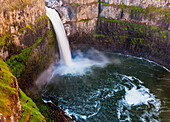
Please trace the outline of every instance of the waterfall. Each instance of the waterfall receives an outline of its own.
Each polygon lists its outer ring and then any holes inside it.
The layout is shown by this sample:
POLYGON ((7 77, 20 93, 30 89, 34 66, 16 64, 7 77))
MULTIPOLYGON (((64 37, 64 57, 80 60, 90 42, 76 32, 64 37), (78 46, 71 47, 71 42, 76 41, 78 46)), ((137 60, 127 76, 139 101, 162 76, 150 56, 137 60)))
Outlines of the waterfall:
POLYGON ((70 65, 72 63, 71 54, 71 53, 68 40, 66 36, 65 30, 62 22, 60 18, 58 13, 53 9, 46 7, 46 13, 49 18, 51 21, 55 31, 58 43, 60 55, 60 60, 61 62, 65 62, 66 65, 70 65))

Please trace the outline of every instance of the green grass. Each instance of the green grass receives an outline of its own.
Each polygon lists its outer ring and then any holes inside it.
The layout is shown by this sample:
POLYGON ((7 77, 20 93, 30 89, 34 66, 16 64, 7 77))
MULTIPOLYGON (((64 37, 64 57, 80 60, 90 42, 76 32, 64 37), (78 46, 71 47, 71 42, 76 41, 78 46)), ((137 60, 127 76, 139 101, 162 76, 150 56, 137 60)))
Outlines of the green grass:
POLYGON ((20 29, 19 30, 20 33, 23 33, 24 30, 28 28, 29 29, 35 33, 36 33, 35 27, 33 25, 33 28, 31 23, 30 25, 20 29))
POLYGON ((74 2, 72 2, 71 5, 73 6, 77 6, 80 5, 74 2))
POLYGON ((37 18, 37 20, 33 21, 36 23, 41 20, 47 17, 47 15, 45 14, 42 16, 37 18))
POLYGON ((47 122, 52 121, 49 115, 50 115, 50 109, 47 105, 41 104, 37 105, 37 106, 39 109, 41 113, 45 118, 45 119, 47 122))
POLYGON ((47 31, 47 34, 50 35, 50 39, 48 41, 48 37, 47 40, 48 46, 50 49, 53 45, 54 46, 56 39, 54 35, 56 34, 53 32, 53 27, 51 21, 50 23, 50 30, 47 31))

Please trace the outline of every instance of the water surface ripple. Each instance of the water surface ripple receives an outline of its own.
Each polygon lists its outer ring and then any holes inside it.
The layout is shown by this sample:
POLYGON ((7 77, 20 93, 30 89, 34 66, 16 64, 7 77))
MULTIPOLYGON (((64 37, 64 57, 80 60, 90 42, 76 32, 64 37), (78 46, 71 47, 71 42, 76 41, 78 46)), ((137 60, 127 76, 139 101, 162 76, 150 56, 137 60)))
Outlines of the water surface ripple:
POLYGON ((42 95, 43 99, 47 100, 51 100, 64 108, 66 113, 70 115, 74 114, 73 115, 77 118, 76 121, 97 121, 95 122, 105 121, 120 122, 127 121, 132 122, 130 121, 144 122, 149 121, 153 122, 162 121, 166 122, 170 121, 170 72, 165 68, 151 61, 141 58, 137 58, 132 56, 128 56, 119 54, 113 54, 105 53, 105 55, 109 60, 105 66, 92 65, 90 69, 81 75, 63 75, 55 74, 50 80, 44 87, 42 91, 42 95))

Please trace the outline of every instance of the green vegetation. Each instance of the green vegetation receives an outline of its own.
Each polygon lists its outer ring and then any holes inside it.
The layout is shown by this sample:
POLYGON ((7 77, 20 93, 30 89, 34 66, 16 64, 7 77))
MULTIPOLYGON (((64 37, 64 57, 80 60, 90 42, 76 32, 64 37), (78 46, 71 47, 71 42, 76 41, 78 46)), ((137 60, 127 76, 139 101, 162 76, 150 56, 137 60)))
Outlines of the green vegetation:
POLYGON ((40 43, 44 37, 44 35, 41 37, 39 37, 35 44, 28 48, 21 50, 23 51, 19 54, 11 57, 5 62, 10 66, 12 72, 17 78, 21 76, 20 75, 25 69, 25 67, 27 63, 27 61, 33 52, 31 52, 34 47, 36 47, 36 45, 40 43))
POLYGON ((15 91, 17 90, 10 85, 13 84, 15 81, 16 83, 16 78, 14 77, 10 71, 10 70, 6 63, 0 58, 0 113, 4 113, 3 114, 5 117, 10 116, 10 107, 12 107, 11 104, 12 104, 11 102, 13 98, 12 96, 16 94, 17 91, 15 91))
POLYGON ((101 34, 95 34, 92 36, 97 37, 103 37, 104 38, 108 36, 101 34))
POLYGON ((20 29, 19 32, 22 33, 23 33, 23 31, 27 28, 34 32, 35 34, 36 32, 34 25, 33 27, 32 24, 30 24, 30 25, 20 29))
POLYGON ((105 2, 100 2, 99 0, 99 3, 101 3, 105 6, 110 6, 122 8, 120 9, 124 12, 125 12, 127 8, 128 9, 130 10, 130 14, 135 15, 133 14, 137 15, 141 15, 145 17, 150 17, 148 18, 152 17, 156 17, 158 14, 165 15, 165 16, 161 18, 167 21, 170 21, 169 17, 170 15, 170 10, 165 8, 162 8, 154 7, 154 5, 149 6, 145 9, 141 8, 143 7, 135 6, 127 6, 123 3, 119 5, 118 6, 114 4, 110 4, 105 2))
POLYGON ((110 6, 111 4, 104 2, 99 1, 99 3, 100 3, 104 6, 110 6))
POLYGON ((103 40, 103 43, 109 43, 107 42, 112 41, 117 42, 114 44, 122 44, 123 46, 126 45, 126 47, 133 51, 140 50, 149 50, 146 52, 152 52, 152 54, 154 54, 159 55, 159 56, 164 54, 164 51, 163 51, 161 46, 158 46, 158 43, 159 44, 163 45, 167 43, 167 40, 169 40, 169 34, 168 30, 154 26, 150 26, 143 24, 130 22, 122 21, 120 23, 120 20, 116 21, 111 19, 102 18, 100 17, 98 22, 100 26, 98 27, 101 27, 97 30, 97 34, 92 35, 98 39, 95 40, 103 40))
MULTIPOLYGON (((15 101, 14 96, 16 96, 18 91, 17 92, 16 88, 13 88, 12 84, 16 84, 14 83, 18 81, 17 80, 10 71, 10 70, 7 64, 0 58, 0 113, 4 113, 3 114, 6 118, 11 116, 11 109, 17 109, 14 106, 16 105, 15 101)), ((41 122, 45 121, 45 119, 41 114, 35 103, 30 99, 32 98, 27 97, 20 88, 20 100, 22 107, 22 116, 20 120, 22 122, 30 121, 31 122, 41 122)))
POLYGON ((154 5, 149 6, 145 9, 141 8, 143 7, 133 6, 127 6, 123 3, 118 6, 123 10, 121 11, 126 11, 123 9, 129 9, 131 13, 132 14, 141 15, 145 17, 150 17, 148 18, 152 17, 156 17, 158 14, 165 15, 165 16, 161 18, 169 21, 168 15, 169 17, 170 15, 170 10, 169 9, 161 8, 154 7, 154 5))
POLYGON ((45 14, 42 16, 37 18, 34 22, 36 23, 40 21, 45 18, 48 18, 46 14, 45 14))
POLYGON ((72 2, 71 5, 74 6, 78 6, 78 4, 74 2, 72 2))
POLYGON ((47 34, 50 35, 50 39, 49 41, 47 37, 47 42, 50 49, 53 45, 54 46, 55 43, 54 43, 56 40, 55 35, 54 37, 55 33, 53 31, 53 27, 51 21, 50 24, 50 30, 47 31, 47 34))
POLYGON ((0 50, 5 44, 9 43, 7 41, 11 39, 12 39, 11 34, 7 34, 1 37, 0 38, 0 50))
POLYGON ((82 19, 78 22, 87 22, 91 20, 92 19, 82 19))
POLYGON ((45 118, 45 119, 47 122, 51 121, 51 119, 49 115, 50 115, 50 108, 46 105, 43 103, 40 104, 36 106, 39 108, 39 109, 41 113, 45 118))
POLYGON ((36 105, 32 100, 31 98, 27 97, 25 93, 20 89, 20 99, 22 107, 23 112, 22 114, 22 118, 21 116, 20 122, 27 122, 25 121, 34 122, 45 122, 45 118, 43 117, 39 111, 39 110, 36 105))
POLYGON ((119 23, 123 23, 123 21, 115 19, 109 19, 101 17, 98 17, 99 20, 103 20, 106 21, 119 23))

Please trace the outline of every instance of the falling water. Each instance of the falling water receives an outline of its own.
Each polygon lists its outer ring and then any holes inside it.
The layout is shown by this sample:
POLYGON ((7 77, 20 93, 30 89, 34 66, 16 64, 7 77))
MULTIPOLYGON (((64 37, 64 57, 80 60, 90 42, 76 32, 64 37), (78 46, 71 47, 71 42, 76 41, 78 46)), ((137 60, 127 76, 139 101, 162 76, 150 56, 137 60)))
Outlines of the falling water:
MULTIPOLYGON (((42 97, 45 102, 56 102, 59 106, 63 106, 63 107, 68 115, 74 115, 77 121, 145 121, 152 121, 156 122, 161 121, 170 121, 170 117, 168 116, 170 113, 170 98, 169 94, 170 73, 166 68, 159 65, 151 61, 146 60, 142 58, 137 58, 132 56, 117 54, 103 53, 92 49, 84 52, 78 51, 72 53, 72 60, 68 42, 63 25, 58 14, 55 10, 46 7, 47 15, 51 20, 56 33, 57 38, 60 52, 61 60, 57 66, 50 69, 42 74, 38 81, 40 80, 44 88, 42 91, 42 97), (42 83, 45 78, 46 77, 48 83, 42 83), (49 77, 46 76, 50 73, 49 77)), ((35 83, 40 84, 39 81, 35 83)))
POLYGON ((60 60, 61 62, 65 62, 66 65, 70 65, 72 63, 71 54, 71 53, 68 40, 66 36, 65 29, 64 31, 63 23, 62 23, 60 18, 57 12, 53 9, 46 7, 46 13, 49 18, 51 21, 53 25, 56 35, 58 42, 59 49, 60 53, 60 58, 61 56, 60 60))

